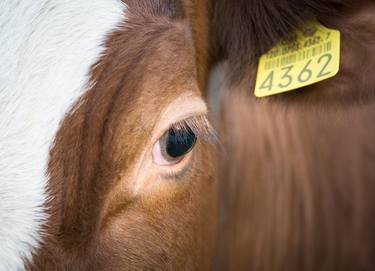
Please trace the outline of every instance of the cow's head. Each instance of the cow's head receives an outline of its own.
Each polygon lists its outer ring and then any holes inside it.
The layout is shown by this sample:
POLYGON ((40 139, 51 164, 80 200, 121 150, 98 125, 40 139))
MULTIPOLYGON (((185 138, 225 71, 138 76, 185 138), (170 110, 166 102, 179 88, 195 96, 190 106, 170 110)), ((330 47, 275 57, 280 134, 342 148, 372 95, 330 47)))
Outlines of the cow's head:
MULTIPOLYGON (((27 259, 30 270, 188 270, 208 268, 214 232, 213 222, 215 218, 215 185, 212 160, 216 136, 207 119, 207 109, 198 85, 195 51, 192 31, 183 5, 173 1, 108 1, 96 0, 89 3, 75 1, 36 3, 32 1, 24 1, 18 5, 7 4, 10 10, 4 28, 12 36, 12 29, 26 32, 18 38, 7 37, 15 50, 3 54, 14 57, 7 79, 13 76, 14 81, 5 86, 6 111, 14 114, 4 116, 1 129, 10 131, 10 136, 18 136, 14 145, 8 140, 1 156, 8 157, 9 174, 2 177, 11 190, 5 195, 19 204, 0 224, 5 223, 19 227, 21 236, 5 234, 6 241, 15 242, 9 253, 13 258, 3 258, 8 254, 1 252, 0 268, 19 268, 21 259, 27 259), (14 123, 5 122, 12 117, 18 117, 14 123), (27 216, 17 213, 24 210, 27 216)), ((0 218, 6 212, 1 209, 0 218)))

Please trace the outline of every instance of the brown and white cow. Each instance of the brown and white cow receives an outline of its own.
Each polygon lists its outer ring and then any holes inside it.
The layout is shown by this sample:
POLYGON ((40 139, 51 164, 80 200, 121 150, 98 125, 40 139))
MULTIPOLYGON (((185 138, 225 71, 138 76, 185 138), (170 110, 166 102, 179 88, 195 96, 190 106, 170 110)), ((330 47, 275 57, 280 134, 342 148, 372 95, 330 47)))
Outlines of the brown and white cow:
POLYGON ((209 67, 219 61, 227 59, 224 70, 228 80, 223 98, 223 142, 226 148, 220 195, 222 224, 218 234, 219 244, 215 261, 217 270, 373 270, 374 204, 372 194, 374 176, 372 165, 374 160, 373 95, 375 86, 372 79, 375 26, 373 1, 315 0, 252 1, 146 0, 62 0, 5 0, 0 5, 0 53, 2 62, 0 88, 0 270, 179 270, 210 270, 215 237, 216 201, 214 170, 216 136, 207 120, 207 110, 203 99, 209 67), (258 57, 304 22, 315 17, 325 25, 341 30, 343 41, 341 72, 337 77, 299 91, 260 101, 251 96, 258 57))
POLYGON ((0 79, 0 270, 124 270, 209 270, 215 232, 216 208, 214 170, 213 166, 216 136, 207 119, 207 110, 200 88, 206 83, 202 75, 208 59, 204 54, 195 53, 195 49, 205 44, 204 39, 193 43, 193 37, 205 29, 195 27, 193 32, 188 18, 200 12, 194 2, 137 0, 94 0, 90 1, 74 0, 5 0, 0 3, 0 57, 2 65, 0 79))

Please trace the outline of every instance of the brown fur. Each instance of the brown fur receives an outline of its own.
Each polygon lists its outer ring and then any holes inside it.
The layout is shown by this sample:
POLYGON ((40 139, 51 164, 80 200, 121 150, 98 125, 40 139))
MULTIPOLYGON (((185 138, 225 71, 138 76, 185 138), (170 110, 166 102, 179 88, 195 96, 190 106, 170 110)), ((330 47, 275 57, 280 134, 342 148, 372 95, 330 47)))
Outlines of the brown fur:
MULTIPOLYGON (((341 16, 317 16, 326 25, 340 30, 342 34, 342 45, 340 73, 334 78, 299 90, 274 97, 259 100, 252 95, 256 70, 256 64, 245 65, 242 80, 232 80, 224 87, 222 120, 223 140, 226 150, 224 157, 220 198, 222 223, 220 230, 220 243, 216 266, 218 270, 296 271, 311 270, 375 270, 375 203, 373 193, 375 186, 375 174, 373 165, 375 161, 375 111, 374 100, 375 82, 373 78, 375 47, 375 3, 371 1, 353 1, 349 7, 337 9, 341 16)), ((263 47, 252 44, 252 56, 262 51, 263 47)), ((234 67, 229 56, 226 71, 232 71, 234 67)))
POLYGON ((221 189, 220 199, 222 203, 224 222, 220 231, 221 243, 218 259, 218 270, 289 270, 373 270, 375 265, 374 257, 375 247, 375 201, 373 195, 375 176, 373 165, 375 158, 374 140, 375 130, 373 126, 375 109, 373 105, 327 110, 323 111, 293 106, 287 108, 281 104, 271 103, 258 103, 255 99, 230 94, 226 98, 224 127, 226 134, 224 143, 226 147, 224 179, 221 189))
POLYGON ((197 78, 200 87, 202 91, 205 91, 207 88, 208 68, 209 70, 211 59, 211 47, 210 41, 211 33, 209 12, 212 8, 212 4, 208 1, 196 0, 183 0, 187 16, 191 24, 195 48, 197 68, 197 78))
POLYGON ((93 86, 66 117, 56 137, 49 166, 51 200, 47 205, 51 218, 45 230, 48 237, 29 266, 31 270, 210 270, 213 241, 216 202, 212 158, 212 148, 204 142, 199 143, 194 152, 194 159, 191 168, 167 187, 139 197, 131 196, 129 192, 130 180, 126 177, 149 139, 150 134, 164 107, 184 91, 188 90, 200 95, 196 75, 195 55, 189 25, 185 19, 183 6, 177 1, 128 1, 128 21, 108 38, 106 55, 93 67, 92 78, 93 86))

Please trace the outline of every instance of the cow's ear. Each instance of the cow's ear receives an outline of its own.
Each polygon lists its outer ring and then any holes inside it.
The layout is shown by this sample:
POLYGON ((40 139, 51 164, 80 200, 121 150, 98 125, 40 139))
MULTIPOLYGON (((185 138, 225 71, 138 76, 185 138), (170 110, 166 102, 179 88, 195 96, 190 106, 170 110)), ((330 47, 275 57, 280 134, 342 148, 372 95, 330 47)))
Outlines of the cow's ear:
POLYGON ((302 26, 306 21, 317 18, 321 18, 334 17, 339 14, 341 9, 348 6, 349 0, 261 0, 255 1, 241 0, 237 0, 235 5, 231 0, 211 0, 213 9, 212 34, 213 38, 211 43, 213 48, 219 47, 217 59, 228 58, 230 66, 230 79, 236 83, 243 78, 248 67, 257 63, 259 56, 263 54, 277 44, 280 40, 285 38, 296 29, 302 26))

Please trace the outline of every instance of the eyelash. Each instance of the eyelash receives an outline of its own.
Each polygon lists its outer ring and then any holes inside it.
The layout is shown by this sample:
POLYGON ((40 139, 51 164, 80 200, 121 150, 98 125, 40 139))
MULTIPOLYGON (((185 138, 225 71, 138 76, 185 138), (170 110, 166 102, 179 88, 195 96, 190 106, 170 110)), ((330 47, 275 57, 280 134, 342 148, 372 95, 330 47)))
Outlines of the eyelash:
MULTIPOLYGON (((219 142, 218 136, 215 130, 210 124, 205 115, 200 115, 196 116, 185 119, 176 123, 172 125, 169 129, 172 129, 177 135, 181 135, 183 132, 187 132, 190 130, 189 129, 196 135, 198 139, 202 139, 209 143, 216 144, 219 142)), ((182 136, 179 138, 182 139, 182 136)))

